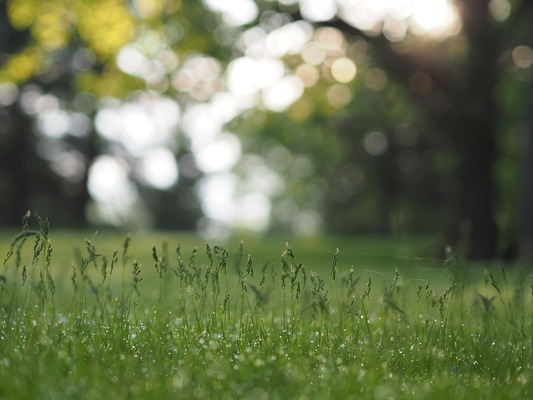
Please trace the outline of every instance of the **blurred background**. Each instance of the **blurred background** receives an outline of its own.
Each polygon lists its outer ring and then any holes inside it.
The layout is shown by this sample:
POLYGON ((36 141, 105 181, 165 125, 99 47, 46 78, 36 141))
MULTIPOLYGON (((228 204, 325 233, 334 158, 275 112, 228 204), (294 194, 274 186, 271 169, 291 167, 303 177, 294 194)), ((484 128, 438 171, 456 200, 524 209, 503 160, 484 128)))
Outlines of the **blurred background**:
POLYGON ((0 0, 0 227, 17 227, 28 209, 48 218, 53 227, 118 227, 122 229, 197 230, 206 238, 220 240, 233 235, 272 233, 291 235, 359 234, 392 236, 433 235, 446 244, 461 248, 474 259, 533 257, 533 2, 528 0, 178 0, 0 0))

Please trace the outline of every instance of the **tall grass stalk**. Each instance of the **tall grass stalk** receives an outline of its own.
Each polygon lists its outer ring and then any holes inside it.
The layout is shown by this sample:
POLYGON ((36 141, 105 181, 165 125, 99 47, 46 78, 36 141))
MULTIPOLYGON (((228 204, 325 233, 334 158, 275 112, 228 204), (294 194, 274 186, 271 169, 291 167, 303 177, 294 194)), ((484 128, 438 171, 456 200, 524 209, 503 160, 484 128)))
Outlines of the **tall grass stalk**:
POLYGON ((205 252, 193 247, 188 258, 179 244, 171 258, 166 242, 145 251, 133 245, 131 234, 125 234, 120 250, 99 251, 97 235, 87 239, 72 260, 56 260, 47 220, 37 217, 37 228, 32 231, 30 215, 23 220, 23 229, 9 245, 0 282, 0 398, 140 398, 320 398, 407 399, 532 398, 532 369, 533 293, 528 293, 525 273, 510 270, 488 271, 484 282, 482 270, 471 269, 469 275, 479 273, 481 279, 467 281, 464 261, 444 262, 451 280, 439 283, 429 277, 413 277, 399 269, 388 274, 365 276, 354 259, 348 268, 337 249, 329 266, 310 272, 287 243, 277 261, 258 265, 241 243, 235 252, 218 245, 205 245, 205 252), (152 261, 155 268, 142 267, 152 261))

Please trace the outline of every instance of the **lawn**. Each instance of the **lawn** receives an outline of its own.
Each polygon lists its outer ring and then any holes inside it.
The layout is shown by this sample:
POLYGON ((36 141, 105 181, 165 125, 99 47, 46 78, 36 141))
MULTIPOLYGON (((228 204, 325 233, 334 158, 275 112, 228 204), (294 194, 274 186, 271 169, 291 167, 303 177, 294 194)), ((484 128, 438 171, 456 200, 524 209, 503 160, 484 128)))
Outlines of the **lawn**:
POLYGON ((169 233, 50 232, 47 221, 39 220, 34 228, 23 223, 22 232, 0 237, 3 265, 0 282, 0 397, 14 399, 170 399, 328 399, 533 399, 532 345, 533 319, 533 280, 526 266, 470 265, 451 252, 440 257, 434 240, 423 238, 404 240, 336 237, 299 239, 250 237, 220 244, 205 243, 193 235, 169 233))

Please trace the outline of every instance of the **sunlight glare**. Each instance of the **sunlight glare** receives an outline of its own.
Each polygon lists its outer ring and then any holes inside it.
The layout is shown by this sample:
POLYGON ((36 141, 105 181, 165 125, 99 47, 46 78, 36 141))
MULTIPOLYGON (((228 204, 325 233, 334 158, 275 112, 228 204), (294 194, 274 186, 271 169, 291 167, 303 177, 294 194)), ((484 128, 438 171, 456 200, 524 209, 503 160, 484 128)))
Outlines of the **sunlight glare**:
POLYGON ((224 223, 229 224, 234 220, 236 212, 234 198, 237 188, 239 179, 235 174, 226 172, 207 176, 198 183, 198 196, 202 203, 202 209, 207 217, 224 223))
POLYGON ((439 34, 448 31, 453 34, 457 32, 459 23, 456 11, 455 10, 448 0, 435 0, 431 1, 425 0, 415 0, 413 4, 413 13, 411 19, 411 27, 414 33, 419 34, 439 34))
POLYGON ((195 153, 197 166, 203 173, 216 173, 230 170, 240 158, 241 152, 241 148, 240 143, 236 136, 230 133, 223 133, 218 135, 209 143, 195 153))
MULTIPOLYGON (((271 202, 268 196, 264 193, 260 191, 248 191, 244 193, 239 193, 239 179, 235 174, 228 172, 209 175, 199 182, 198 191, 199 197, 202 202, 202 208, 207 218, 211 220, 207 225, 220 226, 221 224, 227 228, 245 229, 254 232, 260 232, 265 230, 268 226, 270 222, 271 206, 271 202)), ((227 232, 223 228, 220 232, 227 232)))
POLYGON ((369 9, 363 6, 358 5, 356 6, 348 6, 348 5, 340 9, 339 15, 343 20, 357 28, 367 32, 377 32, 377 27, 380 21, 380 16, 376 14, 369 9))
POLYGON ((140 168, 140 174, 144 181, 155 189, 166 190, 175 185, 178 180, 178 170, 176 160, 173 154, 166 148, 159 147, 148 150, 142 158, 140 168))
POLYGON ((264 193, 258 192, 251 192, 253 193, 248 193, 238 199, 237 207, 239 211, 237 214, 236 223, 238 228, 244 228, 251 231, 258 232, 264 231, 268 226, 270 221, 271 205, 271 201, 264 193))
POLYGON ((304 17, 308 20, 313 22, 331 20, 336 16, 337 8, 336 4, 334 0, 300 0, 300 11, 304 17))
POLYGON ((172 143, 171 138, 180 119, 180 108, 174 100, 168 98, 148 95, 142 96, 131 102, 122 104, 117 101, 108 101, 103 103, 95 118, 95 127, 101 135, 109 140, 121 143, 131 155, 142 156, 146 149, 154 145, 163 145, 172 143))
POLYGON ((241 110, 240 105, 236 96, 231 93, 227 92, 219 92, 211 98, 210 102, 212 110, 212 115, 219 120, 224 124, 230 122, 239 115, 241 110))
POLYGON ((241 26, 249 23, 253 21, 257 18, 259 11, 258 7, 253 0, 226 0, 222 1, 218 0, 202 0, 211 10, 221 13, 224 21, 226 24, 234 26, 241 26))
POLYGON ((184 113, 182 121, 182 127, 185 133, 191 141, 191 146, 194 152, 199 148, 212 141, 223 126, 223 122, 214 116, 212 108, 210 104, 204 103, 202 104, 195 104, 188 106, 184 113))
POLYGON ((279 59, 270 58, 256 59, 249 57, 242 57, 234 60, 228 65, 228 72, 227 83, 229 90, 237 95, 256 94, 260 89, 268 87, 272 85, 284 75, 284 68, 282 63, 279 59))
MULTIPOLYGON (((412 33, 420 35, 455 35, 460 28, 460 22, 455 8, 450 0, 363 0, 359 1, 349 0, 337 0, 339 9, 339 16, 355 27, 368 32, 377 34, 382 30, 390 40, 398 41, 403 39, 406 21, 412 33)), ((505 0, 492 0, 496 1, 507 1, 505 0)))
POLYGON ((143 68, 147 62, 146 58, 138 47, 132 44, 128 44, 122 48, 119 52, 117 56, 117 64, 120 69, 124 72, 128 74, 136 76, 140 74, 143 68))
POLYGON ((151 144, 156 134, 155 120, 152 120, 146 111, 139 104, 127 104, 121 109, 121 114, 123 122, 123 131, 124 139, 122 142, 132 155, 141 155, 146 147, 151 144))
POLYGON ((286 110, 291 105, 300 98, 304 90, 304 86, 301 80, 296 76, 286 76, 264 90, 262 98, 265 107, 272 111, 279 112, 286 110))
POLYGON ((57 138, 61 138, 67 134, 69 130, 70 126, 71 120, 69 113, 63 110, 54 110, 52 111, 46 112, 39 115, 37 122, 38 127, 41 132, 50 137, 57 138))
POLYGON ((98 157, 89 169, 88 186, 89 193, 94 200, 105 203, 110 203, 127 207, 137 196, 136 190, 128 178, 129 171, 127 166, 120 159, 107 155, 98 157))
POLYGON ((308 43, 312 36, 313 30, 310 24, 306 21, 295 21, 297 22, 287 24, 269 33, 265 39, 265 48, 269 55, 276 57, 281 57, 287 54, 296 54, 301 52, 306 43, 308 43))

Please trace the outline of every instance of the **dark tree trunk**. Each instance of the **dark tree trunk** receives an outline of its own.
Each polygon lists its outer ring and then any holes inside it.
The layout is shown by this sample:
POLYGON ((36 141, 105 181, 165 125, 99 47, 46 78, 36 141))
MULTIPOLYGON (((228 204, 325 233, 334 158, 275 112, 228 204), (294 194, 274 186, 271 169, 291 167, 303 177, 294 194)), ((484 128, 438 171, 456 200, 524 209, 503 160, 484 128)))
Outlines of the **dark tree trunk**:
MULTIPOLYGON (((526 117, 525 121, 526 133, 523 144, 524 158, 523 166, 524 170, 523 178, 519 219, 519 235, 518 246, 519 257, 524 260, 533 261, 533 81, 529 80, 526 87, 528 100, 526 106, 526 117)), ((533 42, 530 40, 533 36, 533 24, 530 23, 533 18, 533 0, 523 0, 518 14, 523 20, 527 21, 521 34, 523 42, 531 47, 533 42)))
MULTIPOLYGON (((48 162, 38 154, 38 143, 40 139, 34 133, 34 120, 25 114, 18 106, 14 104, 8 107, 0 108, 0 226, 19 226, 21 218, 28 210, 49 218, 54 226, 74 226, 78 227, 86 225, 85 210, 89 197, 87 189, 87 170, 81 182, 73 183, 65 180, 52 170, 48 162)), ((83 139, 83 143, 76 146, 85 156, 88 164, 96 152, 95 145, 92 140, 83 139)))
POLYGON ((524 146, 524 164, 525 170, 523 182, 521 211, 519 247, 519 257, 525 260, 533 260, 533 82, 528 83, 529 97, 528 108, 529 112, 526 124, 526 134, 524 146))
POLYGON ((499 62, 501 51, 500 39, 498 33, 492 29, 492 22, 488 8, 488 0, 473 0, 463 10, 463 21, 465 33, 469 40, 470 51, 452 90, 459 96, 462 102, 457 108, 453 119, 457 123, 455 129, 447 130, 453 139, 455 151, 459 156, 459 167, 456 173, 459 191, 459 205, 458 224, 467 241, 468 255, 474 259, 489 259, 496 256, 498 236, 498 231, 495 219, 495 204, 496 186, 494 169, 497 158, 496 149, 498 110, 495 100, 495 92, 501 73, 499 62))
POLYGON ((458 159, 458 165, 452 177, 456 191, 452 193, 444 193, 448 223, 447 235, 452 245, 466 244, 468 256, 475 259, 490 259, 496 255, 498 229, 495 220, 495 183, 493 175, 496 158, 496 134, 497 109, 494 97, 494 91, 502 71, 498 62, 502 49, 501 32, 489 13, 489 0, 474 0, 459 3, 463 26, 463 36, 469 52, 462 58, 450 60, 433 47, 398 54, 384 36, 369 36, 341 20, 330 21, 323 24, 336 27, 344 33, 364 36, 372 45, 374 59, 398 82, 408 87, 415 74, 424 73, 431 81, 433 90, 422 95, 413 94, 413 102, 433 126, 449 138, 452 150, 458 159))
POLYGON ((469 256, 474 259, 489 259, 496 256, 497 240, 497 226, 495 220, 495 183, 493 174, 495 161, 495 133, 493 128, 483 121, 477 121, 479 123, 460 127, 458 133, 461 137, 458 141, 461 148, 457 149, 459 155, 460 163, 455 175, 458 185, 459 205, 458 212, 453 218, 458 226, 452 227, 450 233, 453 245, 462 245, 461 240, 465 240, 469 256))
POLYGON ((19 225, 22 216, 26 213, 28 205, 26 200, 30 197, 31 187, 31 183, 29 178, 31 173, 27 170, 32 168, 32 163, 27 161, 32 158, 28 153, 28 149, 35 147, 31 144, 31 121, 14 106, 4 108, 0 115, 0 124, 2 125, 0 153, 0 224, 10 226, 19 225))

